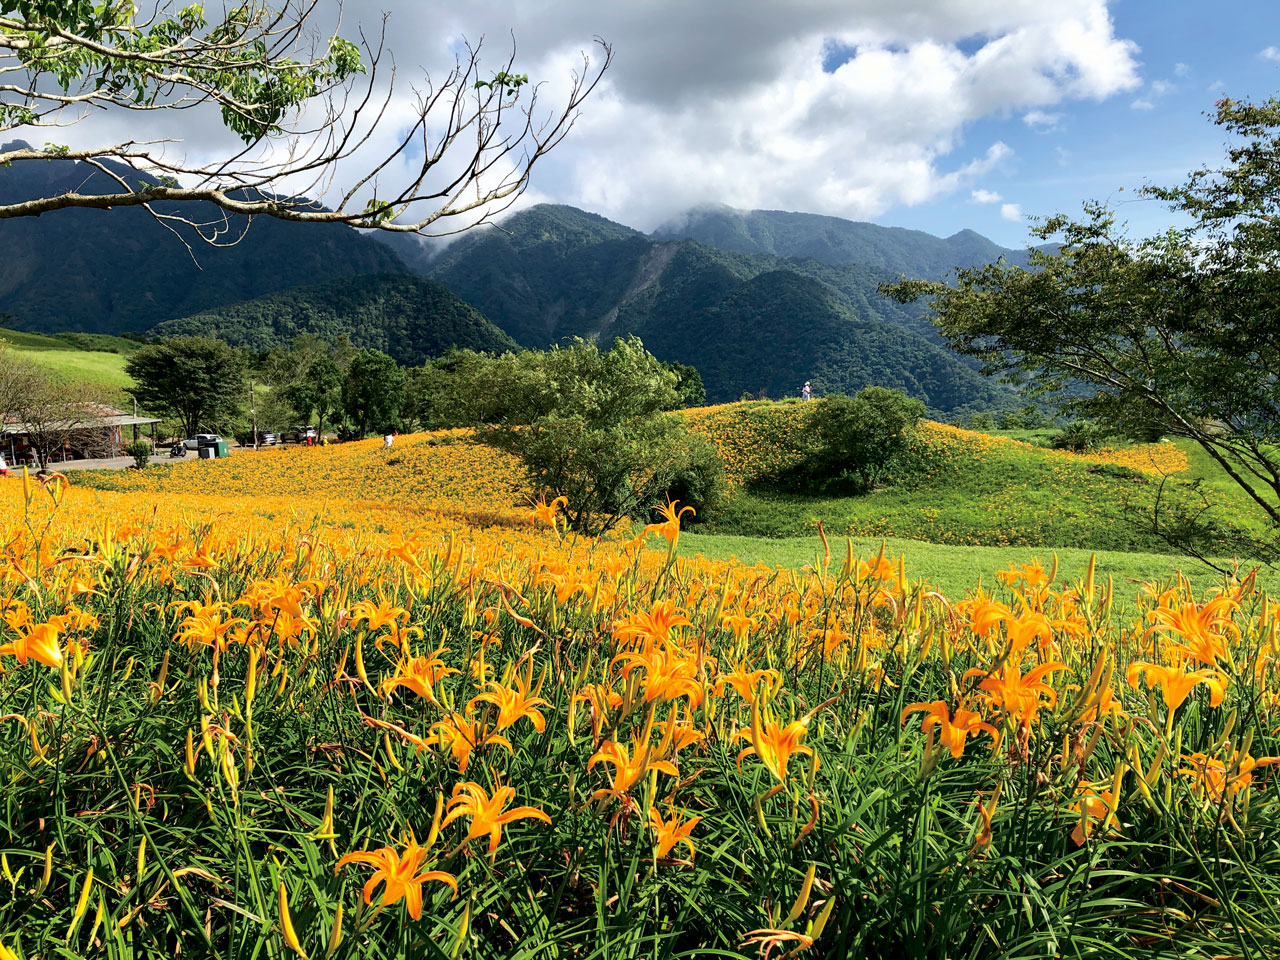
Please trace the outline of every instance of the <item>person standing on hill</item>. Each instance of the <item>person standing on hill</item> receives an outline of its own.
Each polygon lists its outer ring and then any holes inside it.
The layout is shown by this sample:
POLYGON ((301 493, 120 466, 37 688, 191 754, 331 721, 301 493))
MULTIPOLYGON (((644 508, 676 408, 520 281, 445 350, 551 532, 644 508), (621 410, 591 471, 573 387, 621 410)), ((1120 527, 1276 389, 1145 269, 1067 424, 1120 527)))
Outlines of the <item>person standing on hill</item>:
POLYGON ((802 401, 810 401, 812 393, 810 381, 806 381, 801 389, 800 394, 802 401))

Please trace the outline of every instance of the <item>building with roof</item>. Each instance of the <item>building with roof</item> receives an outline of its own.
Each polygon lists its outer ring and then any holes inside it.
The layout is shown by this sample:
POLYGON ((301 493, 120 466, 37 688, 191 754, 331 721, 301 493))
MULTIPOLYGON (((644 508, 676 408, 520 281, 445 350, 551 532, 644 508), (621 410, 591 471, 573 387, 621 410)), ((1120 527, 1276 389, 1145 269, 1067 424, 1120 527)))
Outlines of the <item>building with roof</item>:
POLYGON ((1 446, 12 464, 51 462, 120 456, 129 442, 140 438, 141 427, 152 426, 150 438, 154 439, 154 426, 161 420, 127 413, 109 406, 93 403, 78 403, 44 411, 36 410, 26 412, 25 420, 16 418, 7 419, 0 430, 1 446))

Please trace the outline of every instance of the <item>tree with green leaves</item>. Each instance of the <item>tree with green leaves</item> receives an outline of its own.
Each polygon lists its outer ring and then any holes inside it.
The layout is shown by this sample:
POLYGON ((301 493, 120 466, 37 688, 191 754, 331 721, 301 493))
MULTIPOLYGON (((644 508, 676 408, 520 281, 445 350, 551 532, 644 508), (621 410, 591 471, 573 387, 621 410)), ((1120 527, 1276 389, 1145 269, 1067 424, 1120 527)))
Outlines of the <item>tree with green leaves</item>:
MULTIPOLYGON (((1144 195, 1166 202, 1187 224, 1153 237, 1133 240, 1117 223, 1113 211, 1100 204, 1088 204, 1081 219, 1053 216, 1035 229, 1038 239, 1060 241, 1061 248, 1031 251, 1028 271, 1001 263, 958 271, 953 285, 908 279, 881 289, 899 301, 926 300, 942 333, 957 351, 982 359, 986 369, 1058 398, 1064 409, 1123 433, 1162 434, 1194 440, 1276 528, 1280 522, 1280 339, 1280 98, 1258 103, 1220 100, 1214 120, 1230 137, 1223 166, 1193 171, 1180 186, 1144 188, 1144 195)), ((1272 538, 1244 545, 1257 556, 1269 555, 1277 544, 1272 538)), ((1173 527, 1186 532, 1185 516, 1175 516, 1173 527)))
POLYGON ((342 384, 341 391, 342 410, 359 438, 373 431, 388 433, 400 428, 399 416, 404 394, 406 374, 388 355, 374 349, 361 349, 353 358, 342 384))
POLYGON ((491 358, 479 388, 489 397, 480 438, 521 458, 536 495, 567 497, 566 515, 572 528, 595 536, 607 531, 625 517, 644 518, 669 496, 683 498, 705 520, 724 496, 723 466, 708 441, 690 432, 682 416, 667 412, 681 406, 677 374, 647 351, 637 337, 627 337, 603 352, 593 343, 578 339, 564 348, 491 358))
POLYGON ((612 52, 608 44, 594 67, 585 55, 562 107, 544 111, 538 100, 540 86, 514 70, 514 52, 486 71, 477 46, 468 45, 444 78, 428 78, 408 123, 401 123, 391 151, 360 170, 343 169, 347 190, 325 195, 326 207, 300 194, 296 185, 332 183, 338 166, 367 142, 391 104, 391 88, 376 82, 386 35, 355 44, 321 22, 333 22, 318 0, 250 0, 225 6, 158 0, 0 0, 0 142, 8 134, 64 127, 97 113, 203 110, 243 142, 243 148, 204 164, 187 161, 171 140, 102 143, 75 150, 55 144, 41 151, 15 141, 0 151, 0 165, 41 161, 53 155, 83 162, 87 178, 84 188, 0 204, 0 218, 35 216, 70 208, 143 207, 163 222, 197 228, 208 243, 232 242, 247 219, 230 229, 224 216, 209 216, 210 203, 218 212, 400 232, 449 233, 488 218, 512 203, 527 186, 533 165, 567 135, 582 104, 609 65, 612 52), (375 188, 378 172, 404 164, 405 180, 381 195, 375 188))
POLYGON ((863 389, 854 396, 832 395, 819 400, 810 421, 814 442, 814 451, 807 460, 804 471, 823 486, 836 487, 851 483, 860 493, 872 489, 906 446, 914 429, 926 413, 926 405, 898 390, 872 386, 863 389))
POLYGON ((263 365, 268 381, 273 387, 273 391, 287 407, 293 423, 310 424, 314 415, 319 432, 342 414, 342 388, 347 372, 339 358, 349 367, 351 351, 348 343, 332 346, 315 334, 306 333, 295 337, 288 349, 277 348, 270 351, 263 365))
POLYGON ((126 390, 144 408, 173 417, 179 421, 185 436, 191 436, 203 430, 217 431, 227 429, 240 413, 247 398, 246 359, 242 353, 221 341, 202 337, 174 337, 144 346, 127 359, 125 369, 136 384, 126 390))

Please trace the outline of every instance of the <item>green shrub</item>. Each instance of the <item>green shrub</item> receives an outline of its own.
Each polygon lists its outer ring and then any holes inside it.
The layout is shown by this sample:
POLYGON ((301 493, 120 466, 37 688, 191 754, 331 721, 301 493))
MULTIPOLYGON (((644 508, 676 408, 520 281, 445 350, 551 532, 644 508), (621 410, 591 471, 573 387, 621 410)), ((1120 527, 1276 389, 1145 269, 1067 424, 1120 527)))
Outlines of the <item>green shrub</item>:
POLYGON ((708 442, 694 437, 682 416, 666 412, 678 407, 677 374, 646 351, 638 338, 617 339, 611 349, 602 353, 595 344, 582 341, 541 354, 506 355, 487 364, 492 378, 485 388, 491 399, 480 420, 482 439, 521 458, 535 495, 567 497, 566 517, 574 530, 598 536, 626 517, 641 518, 670 495, 694 507, 700 517, 715 510, 723 496, 723 470, 708 442))
POLYGON ((138 439, 127 445, 125 452, 134 459, 135 467, 140 470, 145 469, 148 465, 151 453, 151 445, 144 440, 138 439))
POLYGON ((693 522, 702 523, 714 522, 722 513, 728 493, 724 467, 714 445, 705 438, 686 430, 682 439, 683 450, 677 450, 677 462, 662 498, 693 506, 696 512, 693 522))
POLYGON ((1105 444, 1110 434, 1096 422, 1088 420, 1074 420, 1052 438, 1051 444, 1054 449, 1060 449, 1080 453, 1095 449, 1105 444))
POLYGON ((865 388, 854 397, 836 395, 823 398, 811 419, 815 448, 801 468, 811 480, 826 489, 848 487, 857 492, 869 491, 880 481, 895 459, 905 448, 912 432, 927 411, 924 404, 897 390, 873 386, 865 388))

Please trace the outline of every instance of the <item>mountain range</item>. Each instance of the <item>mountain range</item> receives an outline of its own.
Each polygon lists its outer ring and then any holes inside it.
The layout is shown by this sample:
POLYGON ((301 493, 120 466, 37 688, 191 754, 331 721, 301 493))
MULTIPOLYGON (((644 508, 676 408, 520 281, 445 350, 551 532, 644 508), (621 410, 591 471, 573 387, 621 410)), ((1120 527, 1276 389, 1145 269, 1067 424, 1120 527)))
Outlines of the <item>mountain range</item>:
MULTIPOLYGON (((820 392, 851 392, 871 384, 902 388, 938 411, 1003 408, 1013 403, 1013 395, 946 347, 918 308, 903 308, 877 293, 876 284, 902 275, 889 264, 906 264, 911 246, 928 251, 929 270, 910 270, 912 276, 935 275, 947 248, 954 266, 985 262, 1005 252, 979 237, 944 240, 914 231, 889 231, 892 244, 874 265, 837 261, 836 244, 828 244, 825 260, 780 255, 760 250, 721 249, 669 230, 649 236, 599 216, 564 206, 540 205, 509 217, 499 230, 478 230, 459 239, 428 264, 428 274, 465 299, 524 346, 541 347, 576 336, 605 340, 636 333, 658 357, 697 366, 713 402, 737 399, 742 395, 794 396, 806 379, 820 392)), ((793 242, 773 244, 776 250, 802 246, 796 224, 806 215, 782 215, 791 218, 793 242)), ((872 237, 883 228, 840 221, 872 237)), ((735 230, 716 231, 703 237, 742 236, 735 230)))
MULTIPOLYGON (((577 336, 605 341, 636 333, 659 358, 696 365, 714 402, 744 395, 792 396, 809 379, 817 392, 853 391, 871 383, 902 388, 941 412, 1009 407, 1017 398, 946 347, 920 309, 899 306, 876 292, 876 284, 905 275, 939 279, 955 268, 1004 259, 1021 264, 1024 256, 967 230, 948 237, 809 214, 702 206, 649 235, 571 206, 541 205, 513 214, 497 228, 477 228, 437 253, 409 238, 388 235, 395 248, 345 226, 300 225, 259 217, 236 245, 212 249, 187 233, 191 250, 145 210, 72 210, 0 223, 0 324, 35 331, 206 333, 261 351, 307 331, 330 337, 346 332, 357 345, 376 347, 411 365, 456 346, 491 351, 520 346, 544 348, 577 336)), ((74 161, 54 159, 0 169, 0 202, 67 189, 108 190, 109 179, 74 161)), ((192 219, 221 219, 220 212, 187 208, 192 219)), ((135 182, 139 176, 116 166, 115 172, 135 182)))

